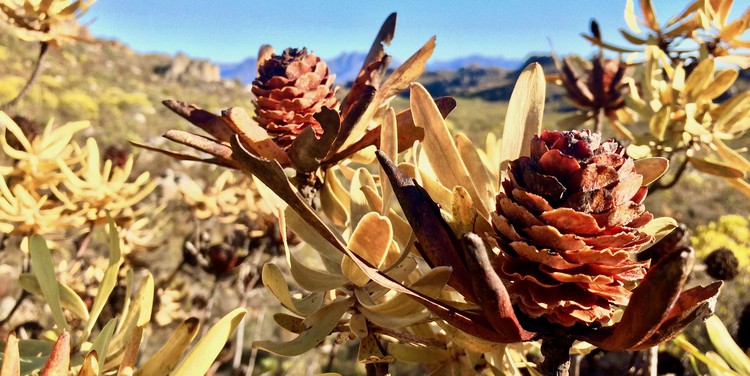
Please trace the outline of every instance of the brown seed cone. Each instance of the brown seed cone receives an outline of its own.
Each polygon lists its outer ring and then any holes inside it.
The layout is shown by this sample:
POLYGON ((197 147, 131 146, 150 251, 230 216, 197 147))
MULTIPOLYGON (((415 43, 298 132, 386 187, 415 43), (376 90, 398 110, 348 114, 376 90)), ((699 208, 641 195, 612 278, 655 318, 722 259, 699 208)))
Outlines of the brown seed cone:
POLYGON ((305 128, 312 126, 317 136, 322 135, 323 129, 313 115, 320 111, 322 107, 335 108, 338 104, 333 86, 335 75, 329 74, 329 69, 326 63, 312 53, 308 53, 306 49, 294 49, 288 48, 280 55, 274 55, 262 63, 258 70, 258 76, 252 84, 252 91, 256 98, 253 102, 256 115, 255 119, 274 139, 279 146, 287 148, 305 128))
POLYGON ((531 155, 511 162, 509 179, 503 182, 505 192, 497 196, 496 212, 491 217, 497 233, 496 239, 503 252, 495 260, 495 267, 499 275, 508 282, 508 290, 514 303, 525 313, 533 318, 544 317, 551 322, 566 326, 582 323, 586 325, 610 322, 615 305, 627 305, 635 281, 643 279, 650 263, 634 261, 631 256, 653 237, 638 230, 654 217, 641 205, 648 189, 642 185, 643 177, 635 171, 633 160, 624 156, 623 148, 615 140, 601 142, 600 135, 583 132, 544 132, 531 141, 531 155))

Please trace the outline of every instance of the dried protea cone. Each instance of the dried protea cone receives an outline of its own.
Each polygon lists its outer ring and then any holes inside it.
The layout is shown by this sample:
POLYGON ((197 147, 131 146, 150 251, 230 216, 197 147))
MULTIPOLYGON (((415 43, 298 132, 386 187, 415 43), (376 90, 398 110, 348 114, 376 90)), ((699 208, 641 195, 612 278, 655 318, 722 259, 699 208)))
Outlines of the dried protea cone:
POLYGON ((322 135, 323 129, 313 115, 324 107, 337 108, 338 102, 334 95, 336 90, 333 86, 335 75, 329 74, 329 68, 325 62, 305 49, 290 49, 285 50, 281 55, 273 55, 258 66, 258 76, 252 85, 252 91, 256 98, 254 102, 256 115, 255 119, 274 139, 279 146, 287 149, 297 136, 307 127, 312 126, 317 136, 322 135))
POLYGON ((508 282, 508 292, 518 308, 532 318, 544 318, 553 323, 569 326, 579 323, 586 325, 610 323, 616 305, 627 305, 634 283, 644 277, 650 262, 635 262, 631 257, 643 244, 652 240, 651 236, 638 230, 654 217, 641 205, 648 190, 642 183, 644 177, 635 171, 634 161, 625 156, 621 145, 613 140, 602 142, 599 134, 587 132, 545 132, 531 141, 530 157, 522 157, 510 163, 509 179, 502 182, 506 192, 497 195, 497 210, 492 217, 497 233, 497 241, 503 252, 494 262, 498 274, 508 282))
POLYGON ((587 62, 567 57, 561 61, 555 60, 562 84, 566 91, 567 96, 574 105, 588 113, 591 118, 596 117, 598 125, 601 116, 616 118, 616 111, 625 106, 624 94, 627 89, 624 79, 628 71, 627 66, 618 60, 605 59, 600 55, 593 58, 589 67, 587 62))
POLYGON ((130 151, 127 147, 119 145, 109 145, 104 151, 102 157, 104 161, 108 160, 112 161, 112 165, 122 168, 126 165, 128 160, 130 156, 130 151))

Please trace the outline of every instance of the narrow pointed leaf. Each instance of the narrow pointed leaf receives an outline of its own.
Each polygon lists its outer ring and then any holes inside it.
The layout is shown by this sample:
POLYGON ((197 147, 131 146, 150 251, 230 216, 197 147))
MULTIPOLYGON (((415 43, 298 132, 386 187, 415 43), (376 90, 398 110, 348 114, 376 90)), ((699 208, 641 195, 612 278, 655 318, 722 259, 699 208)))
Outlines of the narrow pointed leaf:
POLYGON ((58 282, 55 275, 54 264, 52 259, 51 252, 47 246, 46 242, 40 235, 33 235, 29 241, 29 245, 32 267, 45 299, 52 312, 58 331, 67 330, 68 325, 63 312, 60 300, 60 293, 58 287, 58 282))
MULTIPOLYGON (((110 253, 108 266, 104 273, 103 277, 96 296, 92 305, 88 322, 87 322, 83 338, 87 339, 95 325, 103 309, 116 285, 120 267, 124 261, 120 251, 120 242, 117 228, 112 218, 108 214, 109 230, 109 247, 110 253)), ((102 359, 102 363, 104 363, 104 355, 100 355, 102 359)))
POLYGON ((466 260, 469 271, 472 275, 473 287, 479 305, 492 326, 503 338, 501 343, 512 343, 531 340, 536 334, 522 328, 516 316, 509 296, 500 278, 494 270, 488 257, 488 253, 481 239, 478 235, 470 233, 463 236, 463 241, 466 253, 466 260))
POLYGON ((691 270, 694 259, 692 250, 668 253, 657 264, 653 265, 640 285, 634 290, 627 307, 620 322, 615 325, 610 336, 600 341, 594 340, 589 342, 603 349, 616 351, 630 348, 635 346, 646 339, 657 330, 660 324, 667 318, 670 311, 677 300, 680 292, 691 270))
POLYGON ((264 265, 262 272, 262 280, 265 287, 275 295, 282 305, 297 315, 305 317, 313 313, 319 307, 323 300, 323 295, 316 293, 312 295, 316 298, 312 301, 305 301, 306 304, 301 304, 300 300, 292 298, 289 290, 283 275, 278 267, 270 262, 264 265))
POLYGON ((210 328, 204 337, 192 348, 181 362, 176 367, 173 374, 176 376, 201 375, 206 373, 228 341, 238 325, 247 312, 246 308, 237 308, 226 315, 210 328))
POLYGON ((287 356, 298 356, 308 351, 325 339, 337 325, 340 319, 351 306, 351 300, 347 299, 342 299, 333 302, 323 307, 312 316, 305 320, 305 324, 310 323, 306 330, 293 340, 288 342, 255 341, 252 345, 255 348, 262 349, 278 355, 287 356))
POLYGON ((505 119, 502 140, 500 170, 501 176, 506 173, 507 166, 510 161, 529 154, 529 141, 535 135, 541 133, 542 119, 545 101, 546 83, 541 65, 537 63, 532 63, 524 69, 518 79, 511 95, 505 119))
MULTIPOLYGON (((472 177, 466 167, 439 111, 431 96, 423 86, 417 83, 413 83, 411 89, 410 105, 415 124, 425 129, 425 138, 423 142, 424 151, 440 183, 451 190, 460 185, 467 189, 475 203, 484 203, 474 184, 472 177)), ((483 216, 489 217, 487 209, 482 205, 477 208, 483 216)))
POLYGON ((717 316, 711 316, 706 321, 706 328, 711 341, 717 351, 730 366, 741 374, 750 374, 750 359, 732 338, 726 327, 717 316))
POLYGON ((440 210, 421 187, 393 164, 383 153, 377 152, 378 159, 389 178, 399 202, 409 223, 411 224, 427 260, 433 266, 448 266, 454 268, 450 279, 449 284, 471 301, 476 301, 470 284, 471 277, 459 253, 458 242, 450 228, 440 214, 440 210))
POLYGON ((95 341, 93 342, 91 352, 95 352, 99 358, 100 365, 106 363, 106 357, 111 339, 114 333, 117 324, 117 320, 113 318, 105 325, 96 337, 95 341))
POLYGON ((40 372, 40 376, 67 376, 69 371, 70 361, 70 335, 67 331, 63 331, 58 338, 54 345, 47 361, 40 372))
POLYGON ((192 317, 183 321, 172 333, 165 343, 146 363, 139 367, 135 374, 147 376, 154 375, 167 375, 172 371, 183 354, 197 334, 200 326, 198 318, 192 317))
POLYGON ((711 161, 695 157, 688 157, 690 162, 693 167, 702 172, 713 175, 726 178, 742 178, 746 175, 739 169, 726 163, 711 161))
MULTIPOLYGON (((386 114, 383 124, 381 125, 380 148, 388 157, 394 161, 397 161, 398 147, 397 123, 395 111, 391 108, 389 108, 386 114)), ((383 203, 381 210, 381 215, 386 215, 389 213, 393 197, 393 189, 390 185, 384 171, 383 172, 382 166, 379 170, 382 191, 383 203)))
MULTIPOLYGON (((62 308, 67 309, 77 317, 82 320, 87 321, 89 316, 87 307, 83 301, 77 293, 69 287, 58 281, 58 289, 60 296, 60 301, 62 308)), ((35 275, 26 273, 19 276, 19 283, 23 289, 35 295, 42 297, 44 296, 41 287, 35 275)))
POLYGON ((20 368, 19 343, 15 333, 9 333, 2 356, 2 368, 0 368, 0 376, 20 376, 20 368))

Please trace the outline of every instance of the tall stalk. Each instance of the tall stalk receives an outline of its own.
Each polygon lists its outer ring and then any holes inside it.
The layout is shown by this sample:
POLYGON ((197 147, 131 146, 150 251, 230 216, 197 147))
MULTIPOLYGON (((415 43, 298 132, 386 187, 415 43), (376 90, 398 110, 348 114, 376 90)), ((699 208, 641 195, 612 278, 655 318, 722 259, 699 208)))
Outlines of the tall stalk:
POLYGON ((49 47, 49 42, 40 42, 40 49, 37 61, 31 76, 19 93, 16 97, 9 102, 2 106, 3 110, 16 106, 25 96, 28 92, 31 87, 37 80, 40 75, 43 68, 43 62, 47 54, 49 47))

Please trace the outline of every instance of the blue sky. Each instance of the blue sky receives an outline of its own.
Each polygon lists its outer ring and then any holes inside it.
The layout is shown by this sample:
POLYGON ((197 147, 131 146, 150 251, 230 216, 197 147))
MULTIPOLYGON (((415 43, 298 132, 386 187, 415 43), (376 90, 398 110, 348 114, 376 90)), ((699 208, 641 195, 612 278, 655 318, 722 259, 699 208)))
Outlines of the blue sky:
MULTIPOLYGON (((406 59, 434 34, 438 44, 432 59, 440 60, 473 54, 522 58, 533 52, 548 52, 550 40, 557 52, 590 54, 593 50, 589 43, 580 37, 580 33, 587 31, 590 18, 597 18, 606 40, 620 41, 618 28, 625 27, 623 12, 625 0, 564 0, 526 1, 516 0, 476 1, 444 0, 423 1, 407 0, 356 1, 328 0, 291 1, 219 0, 186 1, 174 0, 98 0, 83 18, 96 36, 117 38, 139 52, 163 52, 172 54, 181 51, 191 56, 221 62, 235 62, 254 55, 262 44, 271 43, 277 51, 289 47, 307 47, 326 59, 349 51, 367 51, 382 22, 393 11, 399 12, 395 39, 386 51, 399 60, 406 59)), ((657 12, 662 20, 683 9, 687 2, 671 1, 658 4, 657 12)))

